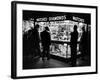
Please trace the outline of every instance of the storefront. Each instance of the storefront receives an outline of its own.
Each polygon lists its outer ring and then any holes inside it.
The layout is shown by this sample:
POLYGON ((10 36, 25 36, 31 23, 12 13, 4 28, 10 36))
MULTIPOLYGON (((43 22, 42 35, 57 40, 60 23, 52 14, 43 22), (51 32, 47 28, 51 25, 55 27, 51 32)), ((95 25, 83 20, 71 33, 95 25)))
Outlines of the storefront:
MULTIPOLYGON (((77 25, 78 26, 78 30, 77 28, 79 34, 77 35, 79 35, 78 38, 78 43, 81 41, 80 40, 82 33, 82 28, 84 24, 86 28, 88 26, 84 23, 84 19, 78 18, 80 17, 71 16, 71 18, 70 18, 66 15, 61 15, 59 16, 49 17, 45 17, 37 18, 34 22, 34 19, 30 19, 28 22, 26 21, 27 22, 23 21, 23 23, 24 23, 26 27, 25 29, 26 31, 30 29, 30 27, 34 27, 34 25, 38 24, 40 25, 39 32, 40 34, 44 29, 44 27, 48 26, 50 30, 51 38, 52 42, 50 50, 50 54, 56 56, 66 59, 66 58, 70 58, 71 57, 70 42, 71 35, 70 35, 73 30, 74 25, 77 25)), ((78 44, 76 45, 78 45, 77 48, 77 53, 80 54, 79 49, 79 44, 78 44)))

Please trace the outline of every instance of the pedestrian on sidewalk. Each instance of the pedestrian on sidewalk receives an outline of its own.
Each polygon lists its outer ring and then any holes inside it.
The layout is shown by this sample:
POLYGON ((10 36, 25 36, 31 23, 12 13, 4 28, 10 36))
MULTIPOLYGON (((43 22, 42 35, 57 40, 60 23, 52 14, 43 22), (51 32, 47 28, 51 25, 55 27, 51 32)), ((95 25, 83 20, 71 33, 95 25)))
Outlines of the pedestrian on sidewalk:
POLYGON ((74 30, 71 34, 71 46, 70 44, 71 48, 71 64, 72 66, 76 66, 77 56, 77 44, 78 36, 77 25, 74 25, 74 30))
POLYGON ((41 32, 41 41, 43 49, 42 55, 42 59, 44 62, 46 56, 47 60, 51 59, 50 58, 50 51, 51 39, 50 32, 48 27, 45 27, 43 32, 41 32))

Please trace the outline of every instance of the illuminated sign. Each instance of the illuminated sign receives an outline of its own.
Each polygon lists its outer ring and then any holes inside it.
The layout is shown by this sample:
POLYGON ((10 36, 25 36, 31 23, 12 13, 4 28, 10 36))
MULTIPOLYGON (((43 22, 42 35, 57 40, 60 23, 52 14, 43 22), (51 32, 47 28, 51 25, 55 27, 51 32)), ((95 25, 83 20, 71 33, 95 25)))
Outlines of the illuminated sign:
POLYGON ((73 16, 73 20, 80 22, 84 22, 84 19, 82 19, 78 17, 73 16))
POLYGON ((34 21, 34 18, 29 19, 32 21, 34 21))
POLYGON ((36 21, 47 21, 47 18, 37 18, 36 21))
POLYGON ((64 16, 59 16, 46 18, 37 18, 36 21, 45 21, 49 20, 50 21, 61 20, 65 20, 66 18, 65 14, 64 16))
POLYGON ((49 21, 56 20, 65 20, 66 18, 65 14, 64 16, 59 16, 53 17, 49 17, 49 21))

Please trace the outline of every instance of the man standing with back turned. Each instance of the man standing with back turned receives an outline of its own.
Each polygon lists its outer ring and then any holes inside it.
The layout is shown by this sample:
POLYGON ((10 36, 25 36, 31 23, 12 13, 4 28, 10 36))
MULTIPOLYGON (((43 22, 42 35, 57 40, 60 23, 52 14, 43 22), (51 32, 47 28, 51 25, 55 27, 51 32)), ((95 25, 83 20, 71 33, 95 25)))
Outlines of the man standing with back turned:
POLYGON ((77 53, 77 44, 78 36, 77 25, 74 25, 74 30, 71 34, 71 64, 72 66, 76 66, 77 53))
POLYGON ((44 59, 46 56, 48 61, 50 58, 50 49, 49 51, 51 43, 51 39, 49 29, 48 27, 45 27, 45 29, 42 33, 41 31, 41 39, 43 50, 42 54, 42 58, 43 62, 45 59, 44 59))

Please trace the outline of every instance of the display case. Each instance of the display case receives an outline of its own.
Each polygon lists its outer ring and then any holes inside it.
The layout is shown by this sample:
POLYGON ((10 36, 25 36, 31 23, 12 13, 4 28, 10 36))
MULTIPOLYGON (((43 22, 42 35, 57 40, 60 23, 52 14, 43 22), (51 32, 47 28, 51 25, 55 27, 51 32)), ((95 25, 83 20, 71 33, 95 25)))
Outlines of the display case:
POLYGON ((77 31, 78 29, 78 37, 77 50, 77 54, 80 54, 79 49, 79 45, 80 39, 82 35, 82 29, 83 25, 86 25, 84 23, 80 23, 73 21, 69 20, 66 20, 62 21, 58 21, 50 22, 50 26, 49 26, 51 34, 51 38, 52 42, 50 52, 52 55, 61 57, 66 59, 71 58, 71 54, 70 41, 71 35, 70 35, 72 31, 73 33, 73 29, 74 25, 77 25, 78 27, 77 31))

